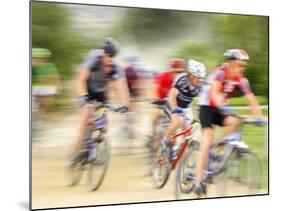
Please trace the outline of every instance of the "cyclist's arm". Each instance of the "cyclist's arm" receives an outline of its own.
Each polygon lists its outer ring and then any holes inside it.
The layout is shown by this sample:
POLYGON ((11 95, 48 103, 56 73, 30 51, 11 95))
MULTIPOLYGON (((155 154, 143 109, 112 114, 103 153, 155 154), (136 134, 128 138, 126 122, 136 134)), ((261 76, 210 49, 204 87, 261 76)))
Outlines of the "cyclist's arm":
POLYGON ((87 81, 89 77, 90 74, 88 69, 86 68, 82 69, 78 74, 77 79, 77 87, 76 85, 78 93, 79 96, 83 96, 88 95, 87 85, 87 81))
POLYGON ((241 78, 239 81, 239 87, 242 92, 243 93, 246 100, 251 109, 252 115, 256 117, 260 117, 262 116, 262 112, 259 106, 258 100, 257 102, 255 95, 254 95, 251 90, 249 81, 245 78, 241 78))
POLYGON ((253 93, 249 93, 245 95, 244 96, 247 102, 251 109, 252 115, 256 117, 260 117, 262 116, 262 112, 259 106, 259 104, 254 94, 253 93))
POLYGON ((210 94, 210 98, 213 103, 217 107, 221 107, 225 105, 224 99, 222 94, 220 90, 221 90, 222 86, 222 83, 220 81, 216 80, 214 80, 211 87, 210 94))
POLYGON ((178 107, 176 97, 177 99, 177 96, 179 93, 178 89, 174 88, 172 88, 170 92, 168 100, 170 105, 171 105, 172 110, 176 109, 178 107))

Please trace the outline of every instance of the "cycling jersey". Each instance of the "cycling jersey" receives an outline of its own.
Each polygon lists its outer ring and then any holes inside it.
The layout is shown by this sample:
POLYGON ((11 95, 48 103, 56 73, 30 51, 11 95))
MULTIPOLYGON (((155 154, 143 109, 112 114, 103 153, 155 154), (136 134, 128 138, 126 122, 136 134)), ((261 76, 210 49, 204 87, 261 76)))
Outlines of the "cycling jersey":
POLYGON ((90 74, 89 78, 87 81, 87 88, 89 96, 93 96, 95 99, 95 96, 100 96, 97 98, 103 99, 106 91, 106 86, 108 81, 110 80, 114 80, 122 78, 125 76, 123 69, 118 64, 114 63, 113 62, 112 69, 109 73, 104 72, 101 68, 101 60, 103 52, 102 50, 95 50, 90 52, 87 58, 84 63, 80 66, 80 69, 87 68, 90 74))
POLYGON ((47 63, 43 64, 33 64, 32 67, 32 94, 36 96, 41 96, 41 97, 45 96, 49 96, 56 95, 58 92, 57 81, 59 77, 59 71, 58 73, 57 68, 54 64, 50 63, 47 63))
POLYGON ((173 82, 173 73, 172 73, 169 71, 162 73, 155 78, 155 83, 159 85, 159 89, 157 91, 157 96, 161 99, 162 99, 166 98, 172 86, 173 82))
POLYGON ((53 84, 51 80, 48 80, 40 81, 40 79, 54 76, 59 76, 59 74, 56 66, 52 63, 47 63, 45 64, 33 64, 32 67, 32 85, 51 85, 53 84))
POLYGON ((215 101, 211 99, 210 92, 211 86, 214 81, 218 81, 222 83, 221 93, 223 94, 223 99, 226 103, 227 98, 229 98, 234 92, 239 91, 243 93, 245 95, 251 93, 251 89, 248 82, 247 78, 246 78, 242 76, 235 77, 235 78, 230 80, 226 78, 226 74, 227 66, 225 65, 221 65, 223 66, 219 67, 212 72, 208 77, 206 81, 207 85, 203 87, 202 91, 200 95, 199 105, 203 105, 207 106, 216 107, 215 101))
POLYGON ((138 76, 134 67, 132 66, 129 66, 125 67, 125 72, 127 80, 129 90, 135 89, 133 88, 136 86, 133 86, 137 83, 138 77, 138 76))
POLYGON ((173 84, 173 87, 177 89, 179 92, 179 93, 176 98, 178 107, 182 108, 186 108, 189 107, 190 104, 194 98, 195 97, 199 94, 200 91, 202 86, 203 86, 203 82, 201 82, 199 86, 195 86, 191 85, 187 77, 187 73, 182 73, 176 78, 173 84))

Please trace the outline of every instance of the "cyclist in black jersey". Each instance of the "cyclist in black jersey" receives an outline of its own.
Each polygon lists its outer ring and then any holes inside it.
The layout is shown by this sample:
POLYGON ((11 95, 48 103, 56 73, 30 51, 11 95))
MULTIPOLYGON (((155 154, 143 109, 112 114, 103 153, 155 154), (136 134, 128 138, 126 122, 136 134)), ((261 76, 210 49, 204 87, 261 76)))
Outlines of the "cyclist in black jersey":
POLYGON ((177 129, 181 125, 185 124, 185 126, 191 122, 193 118, 191 104, 193 100, 199 93, 203 84, 203 79, 206 75, 205 68, 204 64, 194 60, 187 60, 187 73, 180 74, 175 80, 172 88, 169 95, 168 100, 168 108, 171 118, 171 122, 161 142, 162 152, 165 153, 167 152, 167 149, 170 143, 169 141, 172 136, 177 129))
POLYGON ((79 152, 82 146, 84 139, 85 134, 87 127, 86 123, 90 115, 93 115, 94 110, 93 109, 89 102, 94 100, 98 102, 106 103, 107 99, 107 95, 109 82, 111 82, 111 88, 117 90, 122 102, 123 107, 120 108, 120 111, 124 113, 128 111, 129 101, 129 95, 127 83, 125 75, 123 70, 113 59, 119 51, 119 45, 116 41, 111 38, 106 38, 102 41, 100 49, 95 50, 91 51, 83 64, 79 67, 79 71, 77 75, 76 82, 76 88, 78 92, 79 96, 80 117, 79 122, 79 132, 77 142, 75 146, 74 150, 71 156, 75 156, 75 154, 79 152))

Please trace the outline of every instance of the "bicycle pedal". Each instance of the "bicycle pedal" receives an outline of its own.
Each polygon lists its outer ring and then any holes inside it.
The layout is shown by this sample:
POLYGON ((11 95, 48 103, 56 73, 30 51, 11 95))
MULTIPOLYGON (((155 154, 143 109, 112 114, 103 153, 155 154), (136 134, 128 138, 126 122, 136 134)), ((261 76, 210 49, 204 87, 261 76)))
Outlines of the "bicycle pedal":
POLYGON ((199 186, 194 185, 194 191, 198 198, 202 198, 202 196, 208 197, 207 196, 207 190, 206 190, 207 188, 206 183, 200 182, 199 186))

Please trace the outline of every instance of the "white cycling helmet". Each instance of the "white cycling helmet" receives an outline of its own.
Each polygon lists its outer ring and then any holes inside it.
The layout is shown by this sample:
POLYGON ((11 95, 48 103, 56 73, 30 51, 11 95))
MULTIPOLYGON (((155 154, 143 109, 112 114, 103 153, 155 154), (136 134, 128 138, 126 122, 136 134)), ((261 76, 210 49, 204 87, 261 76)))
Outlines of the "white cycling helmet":
POLYGON ((204 78, 206 75, 206 69, 204 64, 195 60, 190 59, 190 60, 187 61, 187 72, 190 73, 195 76, 200 78, 204 78))
POLYGON ((249 56, 245 50, 239 49, 228 49, 230 50, 226 50, 223 55, 226 60, 230 60, 235 59, 246 61, 249 60, 249 56))

